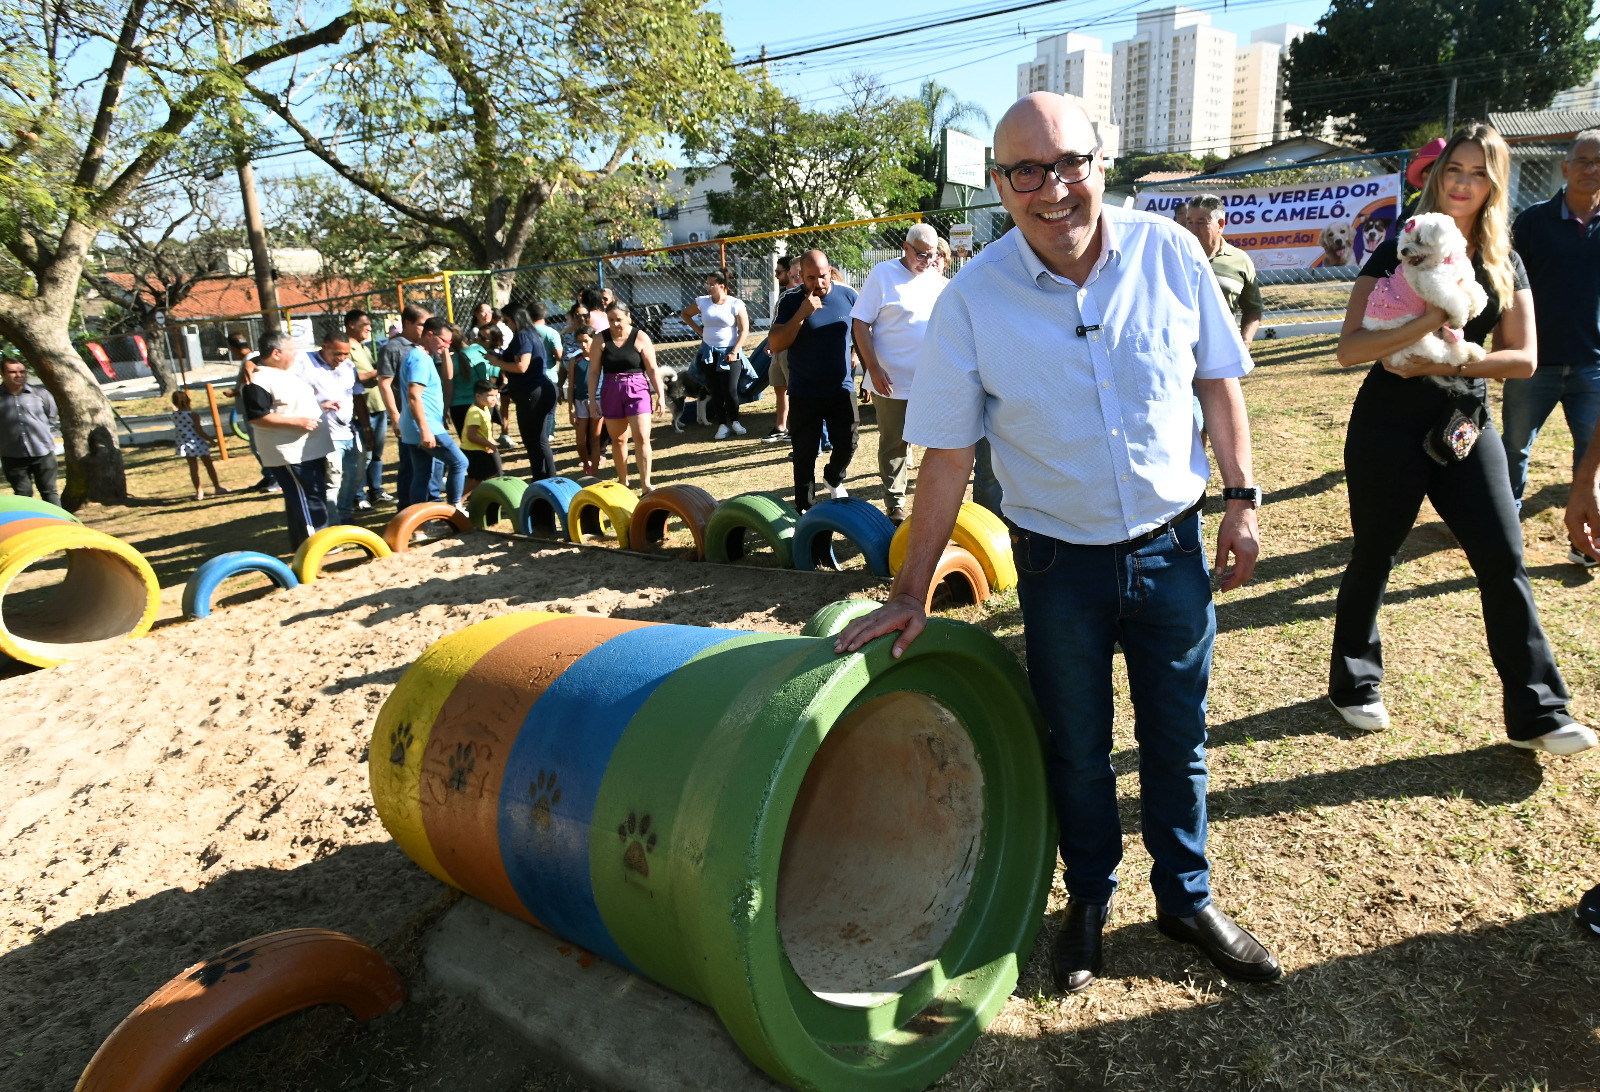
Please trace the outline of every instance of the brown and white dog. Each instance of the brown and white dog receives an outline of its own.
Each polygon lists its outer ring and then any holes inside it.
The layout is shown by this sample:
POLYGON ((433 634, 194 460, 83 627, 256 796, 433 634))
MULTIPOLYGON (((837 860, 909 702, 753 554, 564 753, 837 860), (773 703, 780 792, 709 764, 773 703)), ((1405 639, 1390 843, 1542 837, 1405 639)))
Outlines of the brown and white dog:
POLYGON ((1352 228, 1345 224, 1334 224, 1324 228, 1321 233, 1319 241, 1324 250, 1323 267, 1355 265, 1352 228))

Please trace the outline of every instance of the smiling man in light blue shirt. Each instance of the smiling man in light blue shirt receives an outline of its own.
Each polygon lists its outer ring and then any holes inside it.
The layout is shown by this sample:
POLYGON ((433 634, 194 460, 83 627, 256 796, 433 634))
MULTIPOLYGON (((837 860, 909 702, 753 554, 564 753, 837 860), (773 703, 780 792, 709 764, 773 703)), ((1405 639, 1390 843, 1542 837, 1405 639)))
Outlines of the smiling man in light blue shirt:
POLYGON ((1196 239, 1172 220, 1102 205, 1105 172, 1089 119, 1071 99, 1042 92, 1017 101, 995 130, 995 183, 1017 227, 966 264, 941 296, 930 318, 907 411, 906 440, 928 448, 920 471, 909 551, 887 605, 843 631, 835 646, 842 653, 897 629, 896 655, 922 631, 928 584, 954 525, 979 439, 987 437, 1013 535, 1031 684, 1051 731, 1048 772, 1056 805, 1069 903, 1053 956, 1059 990, 1081 991, 1102 971, 1102 937, 1123 849, 1111 748, 1114 647, 1124 650, 1139 742, 1144 841, 1151 855, 1158 928, 1171 938, 1197 946, 1231 977, 1268 982, 1282 971, 1265 947, 1212 904, 1206 846, 1205 716, 1215 617, 1198 515, 1210 469, 1191 410, 1191 388, 1202 401, 1228 505, 1218 530, 1216 565, 1224 592, 1249 580, 1259 550, 1247 419, 1238 381, 1252 364, 1196 239))

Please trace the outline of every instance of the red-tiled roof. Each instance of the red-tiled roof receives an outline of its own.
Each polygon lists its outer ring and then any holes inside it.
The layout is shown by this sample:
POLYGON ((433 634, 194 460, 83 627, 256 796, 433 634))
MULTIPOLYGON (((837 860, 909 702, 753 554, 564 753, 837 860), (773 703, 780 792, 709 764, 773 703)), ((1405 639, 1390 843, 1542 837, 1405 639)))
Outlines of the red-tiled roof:
MULTIPOLYGON (((171 310, 168 319, 173 322, 187 322, 199 319, 241 316, 260 313, 260 304, 253 278, 246 276, 221 275, 200 281, 187 298, 171 310)), ((277 278, 278 306, 293 311, 345 310, 365 303, 347 298, 373 291, 369 285, 340 278, 326 279, 283 275, 277 278), (320 306, 324 301, 330 301, 326 307, 320 306)), ((107 277, 124 288, 131 288, 135 282, 132 274, 112 273, 107 277)))
POLYGON ((1148 173, 1137 178, 1135 182, 1141 184, 1149 184, 1182 180, 1194 177, 1202 173, 1197 170, 1186 170, 1184 171, 1160 171, 1148 173))

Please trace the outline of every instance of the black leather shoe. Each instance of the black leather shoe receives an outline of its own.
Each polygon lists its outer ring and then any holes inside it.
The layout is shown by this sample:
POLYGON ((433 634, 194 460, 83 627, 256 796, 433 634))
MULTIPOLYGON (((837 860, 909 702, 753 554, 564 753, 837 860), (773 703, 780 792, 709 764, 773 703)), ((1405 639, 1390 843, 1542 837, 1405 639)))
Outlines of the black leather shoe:
POLYGON ((1282 970, 1280 964, 1252 934, 1238 925, 1213 904, 1187 919, 1167 914, 1158 908, 1157 923, 1159 931, 1173 940, 1198 947, 1215 966, 1230 976, 1249 981, 1270 982, 1281 978, 1282 970))
POLYGON ((1064 912, 1061 927, 1056 939, 1053 958, 1056 987, 1059 993, 1076 993, 1087 987, 1101 972, 1103 963, 1102 932, 1110 911, 1110 904, 1095 904, 1072 899, 1064 912))

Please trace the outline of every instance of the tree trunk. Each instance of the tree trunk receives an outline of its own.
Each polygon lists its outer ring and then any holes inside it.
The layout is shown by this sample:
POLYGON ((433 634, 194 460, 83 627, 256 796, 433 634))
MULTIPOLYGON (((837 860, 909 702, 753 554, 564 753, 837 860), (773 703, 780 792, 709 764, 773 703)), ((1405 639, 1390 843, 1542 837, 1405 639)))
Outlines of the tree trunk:
POLYGON ((140 331, 147 348, 150 369, 157 382, 159 393, 164 397, 169 397, 179 386, 178 379, 173 373, 167 349, 167 339, 164 330, 156 325, 140 331))
POLYGON ((54 398, 58 406, 65 449, 65 480, 62 490, 62 506, 73 512, 84 503, 123 504, 127 499, 124 462, 118 441, 116 421, 109 400, 70 341, 67 316, 55 315, 41 306, 22 312, 0 313, 0 334, 17 347, 54 398))

